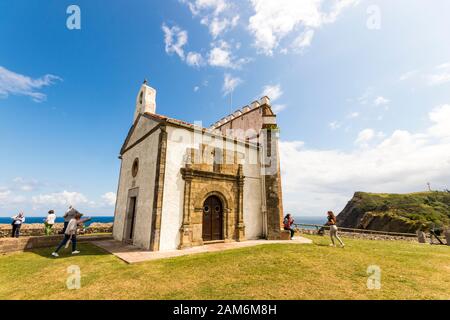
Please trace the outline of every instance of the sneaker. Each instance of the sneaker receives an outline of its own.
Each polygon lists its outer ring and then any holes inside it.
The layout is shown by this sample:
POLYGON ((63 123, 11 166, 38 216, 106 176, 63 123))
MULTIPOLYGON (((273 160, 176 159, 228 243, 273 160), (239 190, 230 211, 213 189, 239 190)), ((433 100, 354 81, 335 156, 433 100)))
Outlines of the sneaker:
POLYGON ((72 254, 78 254, 81 252, 77 250, 75 251, 73 251, 72 254))
POLYGON ((345 244, 343 244, 339 247, 344 248, 345 246, 345 244))
POLYGON ((55 252, 54 251, 51 255, 55 257, 59 257, 59 254, 55 252))
POLYGON ((335 245, 333 244, 328 245, 331 247, 335 247, 335 245))

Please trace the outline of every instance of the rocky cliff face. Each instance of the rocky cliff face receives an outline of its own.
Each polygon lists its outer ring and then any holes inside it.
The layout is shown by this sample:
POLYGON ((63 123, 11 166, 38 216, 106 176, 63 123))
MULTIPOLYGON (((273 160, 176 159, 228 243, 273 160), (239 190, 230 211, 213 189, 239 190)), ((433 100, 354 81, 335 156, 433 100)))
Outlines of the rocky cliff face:
POLYGON ((360 192, 356 192, 343 210, 337 217, 338 226, 344 227, 365 229, 394 232, 414 233, 420 228, 424 226, 429 227, 434 224, 437 227, 445 227, 450 225, 450 193, 446 192, 427 192, 407 194, 377 194, 360 192))

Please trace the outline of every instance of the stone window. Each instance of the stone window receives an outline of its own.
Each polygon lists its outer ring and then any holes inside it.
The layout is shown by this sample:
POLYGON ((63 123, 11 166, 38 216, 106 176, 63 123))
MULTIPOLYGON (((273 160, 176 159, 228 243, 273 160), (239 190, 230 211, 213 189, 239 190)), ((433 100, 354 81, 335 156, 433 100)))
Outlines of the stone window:
POLYGON ((214 158, 213 159, 213 171, 216 172, 220 172, 221 168, 221 166, 223 163, 223 154, 221 149, 219 148, 215 148, 213 154, 214 158))
POLYGON ((139 101, 140 105, 142 105, 143 101, 143 92, 142 91, 140 92, 139 101))
POLYGON ((137 176, 139 168, 139 160, 140 159, 136 158, 133 163, 132 168, 132 176, 135 177, 137 176))

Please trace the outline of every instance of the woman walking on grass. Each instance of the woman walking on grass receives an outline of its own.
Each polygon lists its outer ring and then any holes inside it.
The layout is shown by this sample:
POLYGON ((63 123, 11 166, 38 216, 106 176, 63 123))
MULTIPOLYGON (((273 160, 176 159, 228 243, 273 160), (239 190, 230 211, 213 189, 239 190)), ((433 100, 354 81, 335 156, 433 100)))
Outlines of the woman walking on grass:
POLYGON ((64 234, 64 238, 58 246, 56 250, 52 253, 52 256, 57 257, 59 256, 58 252, 70 239, 72 243, 72 254, 77 254, 81 252, 77 250, 76 246, 77 242, 76 239, 76 235, 79 221, 80 222, 81 215, 80 213, 76 213, 74 217, 69 222, 67 226, 64 234))
POLYGON ((334 237, 335 238, 339 241, 341 247, 343 247, 345 246, 341 239, 338 235, 338 229, 336 225, 336 218, 333 212, 332 211, 328 211, 327 213, 328 217, 327 216, 328 220, 327 225, 330 226, 330 237, 332 242, 333 243, 329 245, 335 247, 334 237))

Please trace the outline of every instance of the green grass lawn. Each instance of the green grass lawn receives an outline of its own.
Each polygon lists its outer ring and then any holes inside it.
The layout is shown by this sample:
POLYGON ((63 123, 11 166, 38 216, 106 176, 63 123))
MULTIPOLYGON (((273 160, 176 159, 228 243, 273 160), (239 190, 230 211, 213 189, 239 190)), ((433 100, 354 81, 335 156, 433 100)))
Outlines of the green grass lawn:
POLYGON ((72 256, 65 250, 58 259, 50 258, 51 248, 31 252, 0 255, 0 299, 7 299, 450 299, 450 247, 423 245, 407 242, 344 239, 347 245, 344 249, 328 247, 328 237, 308 236, 315 242, 311 245, 275 244, 244 248, 220 252, 193 255, 129 265, 90 244, 80 244, 81 256, 72 256), (67 268, 71 265, 78 265, 81 270, 81 289, 71 290, 66 289, 67 268), (381 269, 381 290, 367 290, 367 270, 369 265, 378 265, 381 269))

